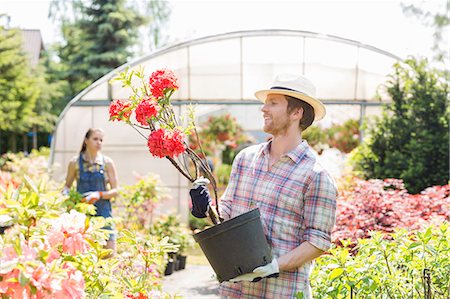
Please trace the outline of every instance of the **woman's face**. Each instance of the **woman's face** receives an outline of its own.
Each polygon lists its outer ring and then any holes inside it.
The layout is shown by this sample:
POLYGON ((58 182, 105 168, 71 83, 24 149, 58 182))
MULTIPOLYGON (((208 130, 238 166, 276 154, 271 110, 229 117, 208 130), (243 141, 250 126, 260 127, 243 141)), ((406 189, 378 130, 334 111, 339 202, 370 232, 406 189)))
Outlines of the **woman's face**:
POLYGON ((103 133, 99 131, 95 131, 89 136, 90 137, 85 139, 86 147, 87 150, 94 151, 100 151, 102 147, 103 137, 103 133))

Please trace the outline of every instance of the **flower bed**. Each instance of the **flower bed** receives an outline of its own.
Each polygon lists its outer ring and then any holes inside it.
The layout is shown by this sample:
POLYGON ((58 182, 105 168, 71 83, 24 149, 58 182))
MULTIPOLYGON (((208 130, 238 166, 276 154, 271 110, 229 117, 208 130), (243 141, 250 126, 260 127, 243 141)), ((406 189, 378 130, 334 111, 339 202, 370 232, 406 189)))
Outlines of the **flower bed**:
POLYGON ((367 181, 355 179, 352 185, 349 189, 342 191, 338 201, 336 225, 333 233, 334 243, 340 243, 340 240, 349 238, 355 240, 358 238, 365 238, 369 237, 370 231, 392 232, 396 229, 403 228, 410 230, 418 230, 430 225, 438 225, 446 221, 450 221, 450 185, 430 187, 418 194, 414 195, 409 194, 405 188, 401 180, 392 179, 380 180, 371 180, 367 181))
POLYGON ((111 252, 103 248, 109 232, 103 228, 109 221, 101 217, 91 217, 93 206, 79 201, 80 197, 72 191, 69 199, 54 191, 46 191, 45 183, 37 186, 25 177, 24 182, 19 188, 0 195, 0 215, 11 215, 13 226, 0 235, 0 293, 3 298, 99 298, 100 296, 114 298, 173 298, 161 290, 161 274, 164 270, 165 258, 168 252, 176 251, 177 247, 169 243, 167 238, 150 236, 146 233, 123 230, 119 233, 117 254, 105 260, 111 252))

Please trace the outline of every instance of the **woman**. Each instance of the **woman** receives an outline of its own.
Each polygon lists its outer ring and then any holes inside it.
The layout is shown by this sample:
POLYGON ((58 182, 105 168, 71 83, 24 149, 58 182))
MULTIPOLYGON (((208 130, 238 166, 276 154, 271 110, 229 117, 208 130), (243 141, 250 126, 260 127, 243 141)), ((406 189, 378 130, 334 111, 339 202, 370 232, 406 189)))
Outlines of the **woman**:
MULTIPOLYGON (((116 170, 112 159, 100 153, 102 146, 104 133, 102 129, 94 128, 90 128, 87 132, 83 141, 79 155, 73 157, 69 163, 65 186, 64 189, 69 190, 76 178, 77 183, 77 191, 85 196, 82 200, 88 203, 94 204, 97 210, 97 215, 106 218, 112 217, 112 211, 110 199, 114 197, 118 194, 117 187, 117 179, 116 170)), ((106 229, 111 230, 109 238, 107 242, 106 248, 112 250, 114 255, 115 249, 115 242, 116 236, 112 227, 107 225, 106 229)))

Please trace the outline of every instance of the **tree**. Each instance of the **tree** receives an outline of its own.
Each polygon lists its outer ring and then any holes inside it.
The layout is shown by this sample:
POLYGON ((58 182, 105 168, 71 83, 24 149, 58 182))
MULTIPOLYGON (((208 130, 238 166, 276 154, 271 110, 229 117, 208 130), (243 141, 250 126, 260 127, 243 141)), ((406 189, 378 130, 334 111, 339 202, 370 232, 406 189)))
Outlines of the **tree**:
MULTIPOLYGON (((26 55, 22 49, 22 37, 19 29, 8 29, 4 26, 0 26, 0 135, 9 136, 10 142, 10 148, 16 152, 16 133, 22 133, 26 132, 32 127, 33 123, 31 120, 35 117, 34 109, 39 95, 39 91, 36 84, 36 80, 31 74, 28 60, 26 55)), ((0 140, 7 140, 3 136, 0 140)), ((0 151, 3 146, 0 144, 0 151)))
POLYGON ((62 37, 64 42, 60 44, 57 50, 63 66, 63 78, 67 79, 70 87, 66 96, 66 102, 90 84, 115 68, 127 62, 132 55, 131 50, 138 42, 139 29, 142 25, 147 24, 151 21, 155 24, 160 24, 163 18, 167 18, 167 11, 163 9, 165 5, 157 5, 153 3, 162 1, 148 1, 147 7, 155 7, 155 13, 152 20, 139 12, 134 3, 129 4, 123 0, 99 0, 85 1, 75 0, 70 2, 58 0, 53 0, 50 15, 61 24, 62 37))
POLYGON ((423 2, 422 4, 410 4, 408 5, 401 3, 404 12, 407 16, 411 16, 415 17, 419 19, 426 25, 434 28, 434 43, 432 47, 435 54, 434 58, 438 61, 445 62, 446 59, 448 63, 449 52, 448 27, 450 24, 450 19, 449 15, 450 11, 450 1, 446 0, 441 2, 444 6, 443 9, 437 12, 433 12, 426 8, 427 3, 423 2), (446 32, 448 34, 445 36, 446 32))
POLYGON ((352 153, 352 160, 356 169, 365 178, 399 178, 403 180, 410 193, 417 193, 429 186, 447 184, 449 177, 449 121, 450 113, 448 105, 448 98, 449 86, 443 75, 443 72, 429 69, 426 60, 409 59, 395 65, 395 72, 386 84, 387 91, 392 99, 392 104, 388 105, 383 114, 368 131, 369 138, 352 153))

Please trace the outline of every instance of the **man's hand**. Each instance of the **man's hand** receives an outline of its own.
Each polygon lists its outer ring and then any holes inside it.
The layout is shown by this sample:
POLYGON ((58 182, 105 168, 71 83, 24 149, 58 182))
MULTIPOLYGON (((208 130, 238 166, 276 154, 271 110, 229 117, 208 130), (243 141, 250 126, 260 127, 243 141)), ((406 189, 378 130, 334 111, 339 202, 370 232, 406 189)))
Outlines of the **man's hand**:
POLYGON ((256 282, 262 279, 263 278, 278 277, 279 272, 279 268, 278 263, 276 259, 273 259, 272 262, 266 265, 255 268, 252 273, 249 273, 241 275, 230 280, 232 282, 247 281, 252 282, 256 282))
POLYGON ((203 218, 207 217, 207 213, 209 206, 211 202, 211 198, 208 190, 206 186, 210 181, 205 178, 201 177, 194 181, 192 187, 190 191, 190 195, 192 202, 192 208, 191 213, 194 217, 199 218, 203 218))
POLYGON ((94 191, 92 192, 88 192, 83 194, 84 197, 81 201, 81 202, 85 202, 89 204, 93 204, 99 200, 102 196, 102 192, 100 191, 94 191))

